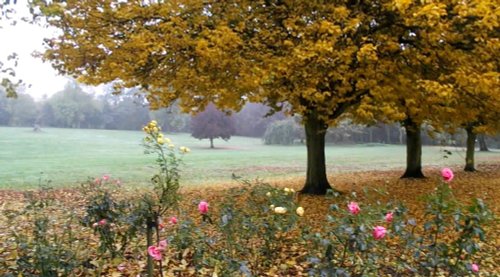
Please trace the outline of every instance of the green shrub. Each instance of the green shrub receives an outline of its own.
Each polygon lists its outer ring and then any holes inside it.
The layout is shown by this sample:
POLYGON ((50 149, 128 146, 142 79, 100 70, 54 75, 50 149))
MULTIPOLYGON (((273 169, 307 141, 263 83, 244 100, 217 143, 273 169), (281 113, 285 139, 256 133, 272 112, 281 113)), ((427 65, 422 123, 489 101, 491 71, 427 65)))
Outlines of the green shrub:
POLYGON ((40 276, 44 277, 61 276, 68 276, 77 268, 82 267, 82 258, 78 256, 80 248, 78 242, 73 242, 76 240, 72 225, 76 222, 71 210, 64 209, 55 199, 50 188, 43 187, 39 190, 34 192, 28 192, 24 193, 26 204, 23 210, 17 213, 9 213, 8 216, 12 222, 30 223, 31 228, 18 230, 12 227, 12 233, 16 246, 17 253, 16 264, 17 266, 11 270, 13 276, 40 276), (55 210, 59 212, 63 211, 65 218, 61 228, 56 220, 52 215, 55 210))

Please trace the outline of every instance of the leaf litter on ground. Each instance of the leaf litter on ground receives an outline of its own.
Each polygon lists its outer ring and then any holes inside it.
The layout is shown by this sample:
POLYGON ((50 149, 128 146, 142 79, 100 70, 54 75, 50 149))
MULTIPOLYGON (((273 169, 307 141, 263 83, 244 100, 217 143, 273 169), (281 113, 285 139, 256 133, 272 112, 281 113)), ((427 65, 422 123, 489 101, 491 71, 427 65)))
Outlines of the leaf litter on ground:
MULTIPOLYGON (((405 204, 417 222, 422 222, 424 217, 424 205, 422 197, 432 192, 440 180, 439 168, 427 168, 424 173, 429 177, 422 179, 400 179, 401 171, 385 171, 350 172, 329 176, 332 186, 346 195, 355 193, 365 202, 398 200, 405 204), (367 188, 371 191, 382 191, 385 193, 363 193, 367 188)), ((488 276, 499 276, 500 253, 500 224, 498 218, 500 214, 500 164, 480 164, 478 172, 464 172, 459 168, 453 168, 456 174, 452 186, 455 197, 462 202, 469 203, 476 198, 481 198, 492 211, 495 218, 485 229, 488 240, 481 244, 481 250, 475 257, 481 264, 482 272, 488 276)), ((0 190, 0 276, 17 267, 16 262, 18 251, 14 245, 12 234, 30 234, 25 230, 30 230, 33 224, 29 214, 16 217, 16 221, 11 221, 12 214, 19 213, 25 208, 26 200, 22 191, 8 190, 0 190)), ((98 239, 91 229, 77 225, 72 227, 75 231, 75 239, 91 238, 94 242, 89 244, 87 249, 77 249, 95 258, 88 261, 91 267, 101 267, 103 276, 134 276, 145 269, 145 255, 138 256, 131 252, 127 259, 114 261, 108 265, 99 265, 97 253, 91 251, 92 247, 97 248, 98 239)), ((261 276, 307 276, 305 260, 308 252, 300 245, 282 245, 277 264, 270 266, 266 272, 262 272, 261 276)), ((71 212, 74 216, 83 215, 84 199, 74 188, 47 190, 57 203, 51 210, 50 219, 60 228, 71 212)), ((187 210, 192 210, 190 216, 200 221, 201 217, 193 207, 201 198, 211 203, 216 203, 222 200, 230 188, 241 186, 233 181, 226 184, 185 188, 181 190, 182 199, 181 206, 187 210)), ((322 196, 304 195, 298 194, 296 200, 307 211, 301 222, 315 230, 320 228, 331 204, 343 205, 342 198, 330 198, 322 196)), ((194 249, 185 249, 180 263, 168 258, 164 264, 167 276, 197 276, 189 258, 193 255, 194 249)), ((299 191, 304 181, 302 178, 287 178, 282 180, 274 181, 270 185, 282 188, 288 187, 299 191)), ((121 192, 125 195, 132 195, 138 193, 131 183, 121 192)), ((217 276, 216 270, 201 270, 202 275, 217 276)), ((85 271, 77 271, 74 275, 85 276, 85 271)), ((244 196, 237 201, 245 201, 244 196)))

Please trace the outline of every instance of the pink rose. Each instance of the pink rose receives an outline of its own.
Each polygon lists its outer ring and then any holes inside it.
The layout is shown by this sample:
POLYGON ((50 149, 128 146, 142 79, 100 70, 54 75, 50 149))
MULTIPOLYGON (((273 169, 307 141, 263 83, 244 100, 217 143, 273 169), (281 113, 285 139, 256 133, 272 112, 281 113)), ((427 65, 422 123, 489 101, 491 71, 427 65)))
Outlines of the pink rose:
POLYGON ((169 219, 169 223, 173 225, 177 224, 178 220, 175 216, 173 216, 169 219))
POLYGON ((201 214, 205 214, 208 213, 208 208, 209 204, 205 201, 201 201, 198 206, 198 209, 201 214))
POLYGON ((379 240, 383 238, 387 232, 385 227, 381 226, 376 226, 375 228, 374 226, 373 235, 374 239, 379 240))
POLYGON ((158 261, 161 260, 162 260, 162 256, 161 249, 155 246, 149 246, 148 249, 148 253, 153 259, 158 261))
POLYGON ((393 212, 388 212, 385 216, 385 220, 387 223, 391 223, 393 219, 393 212))
POLYGON ((126 269, 126 266, 122 263, 123 264, 119 264, 117 267, 118 271, 122 271, 126 269))
POLYGON ((101 179, 97 178, 94 179, 94 184, 99 185, 101 183, 101 179))
POLYGON ((348 205, 348 209, 351 214, 356 215, 360 212, 360 208, 358 204, 359 203, 354 202, 350 202, 348 205))
POLYGON ((106 174, 107 175, 103 175, 102 178, 103 181, 108 181, 110 178, 110 176, 106 174))
POLYGON ((442 177, 445 182, 451 182, 454 177, 453 171, 449 168, 443 168, 441 172, 442 177))
POLYGON ((479 266, 475 263, 474 262, 471 266, 471 270, 475 273, 478 273, 479 271, 479 266))
POLYGON ((165 250, 167 248, 168 244, 166 240, 161 240, 163 241, 159 241, 158 245, 158 249, 161 251, 165 250))
POLYGON ((103 226, 107 224, 107 220, 105 219, 101 219, 98 223, 98 225, 103 226))

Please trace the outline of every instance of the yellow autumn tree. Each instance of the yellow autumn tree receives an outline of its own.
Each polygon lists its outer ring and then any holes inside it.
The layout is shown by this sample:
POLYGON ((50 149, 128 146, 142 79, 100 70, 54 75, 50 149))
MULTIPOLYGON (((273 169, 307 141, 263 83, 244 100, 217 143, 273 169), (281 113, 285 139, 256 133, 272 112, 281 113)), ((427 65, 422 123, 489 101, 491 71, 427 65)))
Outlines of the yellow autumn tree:
POLYGON ((476 137, 478 133, 494 134, 500 130, 500 123, 498 119, 500 115, 500 81, 499 64, 500 58, 498 54, 500 50, 500 24, 498 18, 500 14, 498 8, 499 0, 474 0, 468 1, 451 2, 444 6, 446 16, 438 21, 443 25, 442 32, 433 35, 437 43, 435 47, 447 46, 439 60, 441 69, 431 78, 426 78, 419 83, 421 88, 427 93, 440 95, 448 100, 438 106, 433 106, 431 113, 439 118, 433 122, 435 126, 442 127, 451 130, 461 127, 465 129, 467 133, 466 171, 474 171, 474 148, 476 137))
MULTIPOLYGON (((404 50, 406 37, 411 40, 413 24, 418 23, 425 31, 422 47, 431 45, 427 37, 439 33, 444 26, 434 23, 447 15, 424 4, 444 2, 457 5, 458 1, 422 1, 417 4, 404 0, 347 1, 273 0, 204 0, 148 1, 83 0, 79 1, 36 1, 49 24, 62 30, 62 35, 48 40, 45 56, 61 73, 70 74, 89 84, 115 82, 116 88, 139 87, 145 91, 152 108, 165 107, 177 99, 184 110, 199 111, 212 101, 218 108, 238 110, 247 101, 264 103, 275 109, 302 116, 306 131, 307 153, 307 174, 303 193, 324 194, 330 187, 326 174, 324 144, 325 131, 343 115, 350 114, 367 118, 373 109, 368 108, 382 99, 401 99, 400 94, 414 90, 413 82, 422 79, 419 59, 431 59, 430 65, 436 63, 436 50, 415 48, 419 58, 409 58, 412 54, 404 50), (403 89, 395 84, 407 85, 409 89, 403 89)), ((390 107, 383 112, 397 116, 404 114, 390 107)))
POLYGON ((482 114, 488 117, 497 110, 493 105, 479 103, 475 100, 471 100, 464 93, 463 85, 467 78, 464 72, 475 72, 475 81, 491 88, 482 90, 491 96, 496 94, 492 80, 488 77, 498 71, 498 60, 496 69, 491 66, 485 57, 495 57, 498 50, 493 45, 498 44, 498 10, 494 1, 401 1, 394 1, 394 7, 402 15, 394 25, 394 31, 401 34, 399 41, 401 50, 394 60, 393 83, 386 89, 389 93, 378 95, 382 97, 365 99, 359 109, 372 111, 367 115, 385 121, 399 121, 406 130, 407 144, 407 163, 406 170, 402 177, 417 178, 425 177, 422 172, 421 125, 426 123, 438 131, 449 130, 454 126, 467 125, 463 119, 475 121, 478 114, 482 114), (457 103, 467 103, 471 104, 466 107, 457 103), (463 117, 464 112, 471 115, 463 117))
POLYGON ((324 146, 324 137, 327 127, 350 107, 355 105, 375 87, 386 63, 378 60, 375 44, 384 42, 383 33, 388 32, 389 25, 373 31, 369 21, 384 14, 378 9, 354 3, 328 4, 312 1, 177 1, 137 3, 108 1, 53 2, 41 8, 51 24, 64 30, 62 35, 49 41, 46 56, 60 72, 73 75, 90 84, 116 81, 117 86, 128 87, 140 86, 146 91, 151 107, 157 108, 168 105, 177 98, 185 109, 201 109, 209 102, 215 103, 219 108, 238 109, 247 101, 262 102, 278 110, 285 108, 290 113, 298 113, 304 117, 307 135, 308 165, 305 193, 325 193, 330 187, 326 176, 324 146))
POLYGON ((500 56, 495 53, 500 53, 500 42, 499 38, 490 37, 484 39, 480 46, 471 51, 464 51, 455 64, 455 70, 451 73, 440 77, 440 84, 433 83, 429 84, 428 89, 440 89, 443 84, 453 90, 453 98, 449 106, 449 114, 454 120, 449 120, 447 128, 453 131, 458 128, 464 128, 467 134, 465 165, 464 171, 475 171, 474 155, 475 149, 475 144, 478 134, 496 134, 500 129, 500 74, 499 70, 500 60, 500 56))

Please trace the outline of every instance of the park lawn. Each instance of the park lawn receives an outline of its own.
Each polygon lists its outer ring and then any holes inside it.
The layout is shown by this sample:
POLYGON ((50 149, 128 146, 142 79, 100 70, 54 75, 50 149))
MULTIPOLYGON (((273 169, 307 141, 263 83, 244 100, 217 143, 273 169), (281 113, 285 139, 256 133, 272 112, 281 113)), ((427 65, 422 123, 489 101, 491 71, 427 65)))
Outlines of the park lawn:
MULTIPOLYGON (((128 186, 144 186, 156 171, 154 156, 144 155, 141 143, 144 133, 136 131, 43 128, 41 132, 33 132, 31 128, 0 127, 0 189, 28 189, 49 182, 56 187, 71 187, 87 179, 107 174, 120 179, 128 186)), ((304 145, 298 144, 290 146, 265 146, 260 138, 232 137, 229 141, 215 140, 216 149, 209 149, 209 141, 193 139, 189 134, 166 134, 176 146, 187 146, 192 150, 184 159, 182 184, 189 186, 230 183, 233 174, 247 178, 262 178, 269 180, 303 177, 305 173, 306 159, 306 149, 304 145)), ((327 145, 326 152, 328 174, 334 176, 342 172, 354 172, 376 170, 404 170, 406 148, 402 145, 363 144, 361 145, 327 145)), ((465 154, 463 148, 433 146, 424 146, 423 151, 423 163, 426 169, 443 166, 462 166, 465 154), (445 159, 443 149, 450 150, 453 154, 445 159)), ((490 152, 476 152, 476 163, 500 163, 500 151, 494 150, 490 152)))

